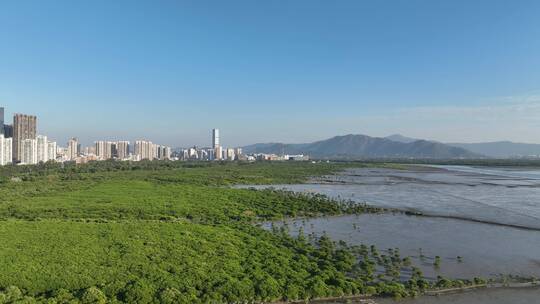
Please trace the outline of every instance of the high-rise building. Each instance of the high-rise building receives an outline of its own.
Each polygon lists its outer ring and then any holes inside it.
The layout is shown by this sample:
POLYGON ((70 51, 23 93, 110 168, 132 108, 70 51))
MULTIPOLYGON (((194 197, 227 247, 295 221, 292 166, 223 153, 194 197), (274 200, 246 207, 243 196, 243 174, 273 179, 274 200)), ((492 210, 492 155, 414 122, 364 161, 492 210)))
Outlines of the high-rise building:
POLYGON ((121 159, 127 159, 129 156, 129 141, 120 141, 116 142, 106 141, 95 141, 95 147, 96 155, 99 160, 105 160, 114 158, 121 159))
POLYGON ((227 160, 231 160, 229 161, 235 160, 235 150, 231 148, 227 148, 229 149, 226 149, 226 156, 227 160))
POLYGON ((4 134, 5 138, 12 138, 13 136, 13 126, 11 125, 5 124, 3 127, 4 134))
POLYGON ((73 138, 68 141, 67 150, 67 152, 66 156, 68 160, 75 160, 79 155, 79 148, 80 146, 77 138, 73 138))
POLYGON ((21 149, 23 140, 36 138, 37 122, 37 118, 36 116, 21 114, 15 114, 13 120, 13 158, 16 163, 22 161, 22 156, 21 149))
POLYGON ((19 153, 21 158, 20 160, 22 164, 30 165, 32 164, 36 164, 38 163, 37 156, 38 156, 37 149, 37 140, 35 139, 25 139, 21 141, 19 153))
POLYGON ((116 144, 117 158, 121 160, 126 159, 129 157, 129 153, 130 143, 129 141, 118 141, 116 144))
POLYGON ((42 162, 46 162, 49 160, 48 153, 48 151, 49 153, 47 136, 39 135, 36 138, 37 159, 37 163, 42 162))
POLYGON ((242 148, 237 148, 235 149, 236 159, 239 159, 240 157, 243 153, 242 148))
POLYGON ((4 126, 5 121, 4 118, 4 108, 2 107, 0 107, 0 133, 1 135, 5 135, 4 126))
POLYGON ((55 161, 57 156, 57 144, 58 143, 49 141, 47 144, 47 148, 48 152, 47 151, 48 159, 47 157, 48 162, 50 160, 55 161))
POLYGON ((5 138, 3 134, 0 134, 0 165, 6 165, 12 162, 12 138, 5 138))
POLYGON ((154 157, 154 145, 152 142, 143 140, 139 140, 135 142, 134 153, 137 157, 137 159, 144 160, 144 159, 148 159, 152 160, 154 157))
POLYGON ((212 147, 215 149, 220 146, 220 138, 219 129, 213 129, 212 132, 212 147))
POLYGON ((171 159, 172 150, 171 147, 164 147, 163 150, 163 154, 162 159, 169 160, 171 159))
POLYGON ((220 146, 218 146, 214 148, 214 159, 217 160, 222 160, 223 158, 223 148, 220 146))
POLYGON ((151 160, 158 159, 159 159, 159 150, 160 146, 156 144, 153 144, 152 146, 151 153, 152 153, 150 158, 151 160))
POLYGON ((86 156, 95 156, 96 154, 96 149, 95 145, 93 146, 84 147, 81 153, 85 155, 86 156))
POLYGON ((104 141, 96 141, 95 144, 95 153, 98 159, 102 160, 106 159, 106 142, 104 141))
POLYGON ((160 145, 159 147, 158 145, 158 151, 157 156, 156 158, 160 160, 167 160, 171 158, 172 149, 169 147, 160 145))

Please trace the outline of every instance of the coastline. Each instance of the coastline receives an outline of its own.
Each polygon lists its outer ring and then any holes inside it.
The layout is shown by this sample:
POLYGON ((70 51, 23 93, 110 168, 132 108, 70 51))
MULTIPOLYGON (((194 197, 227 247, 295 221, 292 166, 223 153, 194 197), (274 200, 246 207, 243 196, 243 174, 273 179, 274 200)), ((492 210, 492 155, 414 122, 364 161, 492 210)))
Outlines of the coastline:
MULTIPOLYGON (((438 289, 427 290, 427 291, 415 298, 429 297, 433 297, 456 294, 461 294, 478 290, 491 290, 510 289, 508 290, 517 289, 537 289, 540 291, 540 281, 530 281, 532 282, 512 283, 505 284, 501 283, 473 285, 456 288, 438 289)), ((337 303, 351 301, 356 301, 353 303, 374 304, 380 303, 377 301, 383 299, 389 299, 386 297, 376 297, 368 295, 352 295, 350 296, 328 297, 312 299, 308 300, 280 301, 271 302, 271 304, 291 304, 314 303, 324 304, 329 303, 337 303)), ((415 299, 414 297, 409 299, 415 299)))

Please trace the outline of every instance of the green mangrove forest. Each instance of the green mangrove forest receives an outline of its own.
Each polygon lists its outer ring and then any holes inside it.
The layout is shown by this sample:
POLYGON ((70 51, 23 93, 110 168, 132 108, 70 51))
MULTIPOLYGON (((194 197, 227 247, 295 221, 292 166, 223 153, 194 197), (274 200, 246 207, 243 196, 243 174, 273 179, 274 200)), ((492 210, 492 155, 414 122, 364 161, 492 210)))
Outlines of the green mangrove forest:
POLYGON ((270 184, 303 182, 311 176, 325 175, 353 166, 366 166, 360 163, 263 162, 257 163, 196 163, 163 161, 127 162, 105 161, 82 165, 48 163, 35 166, 8 166, 0 169, 0 303, 252 303, 309 299, 358 295, 414 296, 430 288, 458 286, 483 282, 462 282, 441 278, 435 282, 428 282, 408 258, 400 256, 399 249, 381 250, 369 245, 350 246, 342 242, 336 243, 327 237, 291 236, 284 227, 265 230, 258 223, 293 217, 309 217, 383 211, 376 208, 332 200, 320 195, 306 195, 274 190, 237 189, 230 186, 241 184, 270 184), (402 269, 413 273, 403 280, 402 269))

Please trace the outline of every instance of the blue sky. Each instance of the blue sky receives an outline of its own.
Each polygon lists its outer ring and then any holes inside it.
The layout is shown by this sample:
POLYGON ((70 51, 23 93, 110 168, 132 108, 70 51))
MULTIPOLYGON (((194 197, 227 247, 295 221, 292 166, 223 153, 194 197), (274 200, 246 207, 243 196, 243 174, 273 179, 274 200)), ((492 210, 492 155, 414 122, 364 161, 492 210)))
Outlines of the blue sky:
POLYGON ((60 1, 0 1, 0 105, 5 106, 8 115, 17 112, 39 115, 39 131, 63 143, 71 136, 77 136, 87 144, 99 139, 128 139, 145 138, 172 146, 210 145, 210 128, 220 127, 224 144, 233 146, 259 142, 307 142, 340 134, 355 133, 380 136, 396 133, 435 140, 471 142, 505 139, 540 143, 540 1, 441 1, 437 0, 309 1, 60 1))

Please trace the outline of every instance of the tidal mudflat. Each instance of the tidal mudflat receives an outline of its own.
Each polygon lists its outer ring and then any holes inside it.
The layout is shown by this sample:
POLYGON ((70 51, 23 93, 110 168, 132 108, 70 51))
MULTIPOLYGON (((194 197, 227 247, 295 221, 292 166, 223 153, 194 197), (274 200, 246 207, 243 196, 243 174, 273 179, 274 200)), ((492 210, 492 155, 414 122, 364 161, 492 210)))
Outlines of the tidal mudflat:
MULTIPOLYGON (((420 267, 427 278, 434 279, 440 275, 445 277, 469 279, 475 277, 496 278, 509 274, 523 277, 540 276, 540 232, 495 225, 444 218, 435 218, 397 214, 365 214, 357 215, 308 219, 292 219, 285 222, 293 235, 303 230, 306 235, 312 234, 318 236, 325 234, 337 241, 342 240, 352 245, 374 245, 380 250, 399 247, 402 256, 410 256, 416 266, 420 267), (440 256, 441 260, 440 266, 434 267, 435 256, 440 256)), ((284 223, 273 223, 278 226, 284 223)))
POLYGON ((376 300, 378 304, 510 304, 527 304, 540 303, 540 289, 536 288, 519 289, 507 288, 501 288, 499 289, 485 289, 457 294, 451 294, 439 296, 427 296, 416 299, 411 299, 396 301, 389 299, 376 300))
MULTIPOLYGON (((402 213, 366 214, 354 216, 329 217, 309 219, 291 219, 285 222, 293 235, 302 229, 306 235, 327 235, 336 240, 343 240, 352 245, 375 245, 381 250, 388 248, 399 248, 402 256, 411 256, 415 265, 419 266, 427 278, 435 278, 439 275, 448 277, 465 279, 477 276, 488 278, 500 278, 504 276, 540 277, 540 170, 515 168, 479 168, 463 166, 411 166, 405 170, 372 168, 350 169, 335 175, 315 178, 306 184, 272 186, 276 188, 300 192, 321 193, 333 198, 421 214, 421 216, 406 215, 402 213), (435 268, 434 258, 440 255, 441 265, 435 268)), ((427 297, 414 300, 410 303, 521 303, 515 301, 522 300, 526 303, 537 303, 526 299, 535 296, 538 303, 539 289, 503 289, 499 291, 482 291, 446 297, 427 297), (493 298, 502 299, 498 302, 493 298)))
POLYGON ((540 170, 518 169, 479 168, 460 166, 442 166, 438 167, 412 166, 405 170, 370 168, 350 169, 336 175, 317 178, 306 184, 288 185, 279 185, 273 187, 302 192, 318 192, 334 198, 359 202, 381 207, 420 212, 426 215, 452 217, 475 221, 540 230, 540 170))

